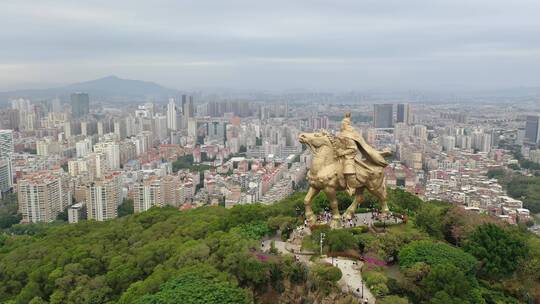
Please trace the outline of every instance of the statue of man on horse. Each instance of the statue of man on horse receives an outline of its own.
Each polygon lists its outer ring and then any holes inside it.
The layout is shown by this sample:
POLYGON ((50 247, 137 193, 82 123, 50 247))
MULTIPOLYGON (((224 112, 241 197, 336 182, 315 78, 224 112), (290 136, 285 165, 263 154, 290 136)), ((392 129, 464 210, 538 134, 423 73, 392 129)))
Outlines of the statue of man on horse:
POLYGON ((299 135, 299 141, 307 146, 312 153, 313 157, 312 163, 307 177, 310 185, 308 192, 304 200, 306 218, 313 225, 316 219, 311 207, 312 200, 319 192, 323 191, 329 200, 333 215, 330 227, 339 227, 341 218, 336 197, 336 191, 346 191, 355 197, 354 201, 344 213, 342 218, 349 219, 353 217, 357 207, 363 200, 363 193, 366 189, 378 199, 383 212, 388 211, 386 200, 386 189, 384 177, 384 168, 387 164, 384 158, 392 153, 386 151, 380 152, 368 145, 361 136, 352 126, 350 113, 347 113, 342 122, 340 133, 334 136, 325 131, 313 133, 303 133, 299 135))

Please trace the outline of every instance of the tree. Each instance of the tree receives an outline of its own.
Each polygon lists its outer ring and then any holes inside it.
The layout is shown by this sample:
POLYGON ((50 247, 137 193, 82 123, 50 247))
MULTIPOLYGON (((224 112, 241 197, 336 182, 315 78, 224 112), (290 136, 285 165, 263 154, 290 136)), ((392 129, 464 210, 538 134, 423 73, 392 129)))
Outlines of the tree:
POLYGON ((326 244, 327 243, 331 252, 340 252, 345 251, 349 249, 357 249, 357 242, 354 236, 349 232, 345 230, 331 230, 327 232, 326 244))
POLYGON ((181 169, 188 169, 192 167, 194 163, 194 160, 192 155, 190 153, 189 155, 185 155, 181 156, 178 157, 177 160, 172 163, 172 168, 173 172, 176 172, 180 170, 181 169))
POLYGON ((442 219, 442 226, 444 237, 448 242, 459 246, 467 235, 471 233, 478 226, 487 223, 498 223, 497 219, 491 216, 484 214, 480 214, 466 210, 460 207, 454 206, 447 210, 442 219))
POLYGON ((415 225, 426 232, 430 235, 438 239, 443 239, 444 236, 442 223, 443 217, 447 209, 436 206, 433 204, 427 203, 422 206, 417 213, 415 223, 415 225))
POLYGON ((388 278, 383 274, 379 272, 375 271, 368 271, 363 274, 363 278, 364 278, 366 284, 374 295, 378 297, 384 296, 384 295, 388 294, 389 290, 387 286, 388 278))
POLYGON ((118 217, 121 217, 129 215, 134 213, 134 205, 133 199, 124 199, 122 203, 118 207, 117 213, 118 211, 118 217))
POLYGON ((532 213, 540 213, 540 176, 516 176, 518 175, 512 177, 506 186, 507 191, 510 196, 517 199, 523 200, 524 209, 525 208, 529 209, 532 213))
POLYGON ((408 268, 419 262, 422 262, 432 266, 445 263, 455 266, 468 274, 475 272, 477 265, 477 261, 473 256, 459 248, 454 247, 444 243, 436 243, 425 240, 420 241, 414 241, 402 248, 399 254, 399 263, 401 268, 408 268))
POLYGON ((395 295, 388 295, 390 296, 386 296, 377 301, 378 304, 409 304, 409 302, 407 298, 400 297, 395 295))
POLYGON ((472 275, 468 275, 456 266, 448 263, 444 263, 440 264, 434 265, 428 275, 422 280, 421 284, 429 295, 434 295, 430 302, 431 303, 463 303, 478 304, 485 303, 484 299, 481 296, 480 291, 477 287, 478 284, 476 280, 472 275))
POLYGON ((399 229, 387 231, 384 235, 379 236, 371 245, 371 249, 373 250, 381 257, 386 261, 397 261, 400 250, 407 244, 413 241, 425 239, 426 235, 422 233, 415 230, 410 229, 407 231, 403 231, 399 229))
POLYGON ((146 295, 136 302, 138 304, 173 304, 177 303, 190 304, 197 304, 201 303, 212 304, 247 304, 251 302, 245 291, 227 282, 212 280, 202 276, 198 273, 185 273, 171 280, 164 284, 158 293, 151 295, 146 295))
POLYGON ((58 214, 56 220, 63 221, 63 222, 67 222, 68 220, 68 211, 69 207, 67 207, 67 208, 63 210, 63 211, 58 214))
MULTIPOLYGON (((312 203, 312 208, 315 213, 320 213, 326 209, 330 209, 330 204, 324 192, 320 192, 314 199, 312 203)), ((344 192, 338 192, 336 197, 338 202, 338 209, 341 211, 345 210, 352 204, 353 198, 344 192)))
POLYGON ((420 208, 423 204, 422 200, 413 194, 398 188, 399 189, 388 189, 388 203, 392 210, 401 213, 406 213, 407 210, 414 212, 420 208))
POLYGON ((493 178, 497 179, 504 176, 505 174, 505 173, 504 169, 490 169, 489 171, 488 169, 487 176, 489 178, 493 178))
POLYGON ((10 227, 20 222, 22 216, 18 212, 17 194, 13 193, 9 193, 4 199, 0 200, 0 229, 5 229, 10 227))
POLYGON ((528 247, 523 237, 513 230, 509 229, 504 229, 497 225, 489 223, 477 227, 467 238, 464 245, 464 249, 478 259, 481 263, 480 271, 482 275, 493 278, 499 278, 508 276, 514 273, 518 266, 520 261, 526 258, 528 254, 528 247))
POLYGON ((30 304, 47 304, 47 302, 40 297, 37 296, 33 298, 29 303, 30 304))
POLYGON ((258 240, 270 233, 270 230, 268 226, 265 222, 255 222, 247 224, 243 224, 231 230, 232 231, 241 235, 245 238, 256 240, 258 240))
POLYGON ((332 288, 336 286, 337 281, 342 278, 342 273, 339 268, 335 267, 328 263, 319 263, 321 264, 316 264, 311 267, 311 272, 316 285, 325 293, 328 294, 332 288))

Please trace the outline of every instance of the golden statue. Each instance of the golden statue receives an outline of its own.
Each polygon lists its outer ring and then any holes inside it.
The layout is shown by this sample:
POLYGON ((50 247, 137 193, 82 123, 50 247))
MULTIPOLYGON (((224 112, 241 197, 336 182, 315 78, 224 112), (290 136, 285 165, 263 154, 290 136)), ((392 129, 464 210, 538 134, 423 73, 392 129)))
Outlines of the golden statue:
POLYGON ((338 208, 336 192, 346 190, 350 195, 355 197, 352 203, 342 216, 346 219, 352 219, 357 207, 363 200, 363 193, 365 189, 378 198, 384 213, 388 211, 386 200, 386 189, 384 175, 384 168, 387 164, 383 157, 391 155, 388 151, 377 151, 366 143, 362 137, 352 126, 350 113, 347 113, 342 121, 341 130, 335 137, 325 131, 314 133, 300 133, 299 138, 300 143, 307 145, 313 156, 312 164, 307 176, 310 186, 304 201, 306 218, 311 224, 315 224, 316 219, 311 207, 312 200, 322 190, 329 200, 333 215, 331 223, 332 228, 339 227, 341 218, 338 208), (359 157, 358 152, 360 152, 363 158, 359 157))

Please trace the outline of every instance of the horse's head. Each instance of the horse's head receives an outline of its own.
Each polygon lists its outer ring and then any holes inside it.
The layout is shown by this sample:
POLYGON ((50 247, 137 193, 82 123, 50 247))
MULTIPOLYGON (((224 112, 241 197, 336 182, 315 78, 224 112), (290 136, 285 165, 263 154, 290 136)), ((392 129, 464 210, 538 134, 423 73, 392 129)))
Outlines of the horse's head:
POLYGON ((310 133, 299 133, 299 142, 307 145, 311 149, 313 153, 317 153, 319 149, 323 147, 327 147, 331 148, 333 147, 332 138, 330 134, 325 131, 320 132, 310 133))

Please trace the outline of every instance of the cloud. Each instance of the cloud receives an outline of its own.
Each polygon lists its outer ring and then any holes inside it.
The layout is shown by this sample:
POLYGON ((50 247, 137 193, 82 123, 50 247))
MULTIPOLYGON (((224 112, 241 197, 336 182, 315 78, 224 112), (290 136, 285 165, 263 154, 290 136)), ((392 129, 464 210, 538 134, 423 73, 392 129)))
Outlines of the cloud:
POLYGON ((7 88, 29 82, 73 82, 110 74, 157 81, 178 88, 197 86, 231 86, 237 88, 279 88, 296 87, 350 89, 372 86, 410 88, 440 87, 450 83, 462 87, 529 85, 538 84, 536 73, 540 65, 540 20, 536 15, 540 8, 540 2, 532 0, 513 2, 498 0, 439 0, 285 1, 217 1, 161 1, 123 0, 113 1, 39 0, 31 1, 3 0, 0 4, 0 42, 0 87, 7 88))

